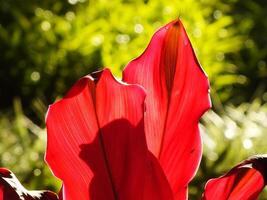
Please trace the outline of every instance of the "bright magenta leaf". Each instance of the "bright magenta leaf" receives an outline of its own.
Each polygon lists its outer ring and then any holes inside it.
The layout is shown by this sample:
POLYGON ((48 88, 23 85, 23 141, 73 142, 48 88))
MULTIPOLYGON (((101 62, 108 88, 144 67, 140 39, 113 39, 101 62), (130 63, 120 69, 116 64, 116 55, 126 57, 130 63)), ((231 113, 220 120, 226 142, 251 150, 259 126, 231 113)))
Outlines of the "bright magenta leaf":
POLYGON ((123 81, 142 85, 147 90, 145 121, 145 128, 147 141, 149 149, 159 161, 163 169, 172 188, 175 198, 180 200, 186 199, 187 193, 187 186, 189 182, 195 174, 200 162, 202 151, 201 139, 199 134, 198 121, 202 114, 211 106, 208 93, 209 87, 208 78, 199 65, 192 47, 184 28, 180 20, 176 20, 159 29, 153 37, 149 45, 143 54, 129 63, 124 70, 123 77, 123 81))
POLYGON ((58 199, 57 195, 49 191, 29 191, 24 188, 20 183, 12 172, 4 168, 0 168, 0 200, 58 200, 58 199))
POLYGON ((145 93, 142 88, 136 85, 130 85, 119 82, 117 82, 108 69, 92 74, 81 79, 75 84, 65 98, 50 106, 46 119, 48 135, 48 142, 46 154, 46 160, 55 175, 63 181, 62 195, 64 200, 70 200, 79 199, 83 200, 116 199, 135 200, 140 199, 172 199, 172 195, 170 187, 157 161, 148 150, 145 138, 143 118, 145 93))
POLYGON ((256 200, 266 184, 267 178, 267 156, 266 155, 262 156, 256 156, 244 161, 232 169, 226 174, 218 178, 212 179, 207 182, 204 193, 202 199, 205 200, 215 200, 213 199, 220 200, 256 200))

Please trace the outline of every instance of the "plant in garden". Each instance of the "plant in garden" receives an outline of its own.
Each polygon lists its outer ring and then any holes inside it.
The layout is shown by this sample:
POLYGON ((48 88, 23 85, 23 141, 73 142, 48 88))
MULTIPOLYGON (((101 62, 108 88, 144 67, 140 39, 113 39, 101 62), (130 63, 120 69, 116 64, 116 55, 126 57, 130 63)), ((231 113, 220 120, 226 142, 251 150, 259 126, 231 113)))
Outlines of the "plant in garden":
MULTIPOLYGON (((157 31, 143 54, 129 63, 123 71, 123 82, 116 80, 108 69, 93 73, 80 79, 71 89, 63 99, 51 105, 47 113, 46 119, 48 138, 46 156, 46 160, 55 176, 62 180, 62 188, 58 197, 54 193, 46 191, 28 191, 22 187, 13 174, 8 169, 0 168, 0 200, 5 199, 15 200, 20 199, 62 199, 66 200, 79 199, 121 199, 125 200, 138 199, 169 200, 173 199, 180 200, 187 199, 187 188, 199 165, 202 152, 202 145, 198 125, 199 118, 210 107, 208 78, 200 67, 184 28, 180 20, 175 20, 157 31)), ((210 180, 207 184, 202 198, 206 200, 215 199, 223 200, 230 199, 256 199, 265 185, 266 179, 267 156, 258 156, 249 159, 239 164, 222 177, 210 180)))

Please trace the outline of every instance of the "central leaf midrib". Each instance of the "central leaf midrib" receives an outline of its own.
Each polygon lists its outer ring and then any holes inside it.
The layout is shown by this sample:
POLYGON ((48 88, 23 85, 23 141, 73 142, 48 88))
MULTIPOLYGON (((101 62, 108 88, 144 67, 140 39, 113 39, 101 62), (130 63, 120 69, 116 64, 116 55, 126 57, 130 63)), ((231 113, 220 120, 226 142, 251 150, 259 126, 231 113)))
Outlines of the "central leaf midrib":
POLYGON ((96 118, 97 125, 99 130, 99 136, 100 146, 103 154, 104 160, 106 167, 111 186, 113 194, 115 200, 119 200, 118 195, 116 191, 115 185, 113 179, 111 170, 109 164, 105 148, 103 136, 100 125, 96 109, 96 83, 95 85, 95 93, 93 97, 92 92, 92 91, 90 92, 93 102, 94 106, 94 110, 96 118))
POLYGON ((176 21, 167 31, 164 37, 164 42, 160 57, 160 70, 163 70, 165 77, 164 75, 165 80, 167 95, 167 106, 166 113, 164 121, 164 126, 162 131, 161 140, 158 158, 160 159, 161 157, 162 152, 164 144, 165 137, 164 136, 166 131, 171 101, 172 97, 173 87, 175 77, 177 68, 177 62, 179 55, 179 47, 178 49, 179 42, 180 26, 178 21, 176 21), (168 81, 170 78, 170 82, 168 81))

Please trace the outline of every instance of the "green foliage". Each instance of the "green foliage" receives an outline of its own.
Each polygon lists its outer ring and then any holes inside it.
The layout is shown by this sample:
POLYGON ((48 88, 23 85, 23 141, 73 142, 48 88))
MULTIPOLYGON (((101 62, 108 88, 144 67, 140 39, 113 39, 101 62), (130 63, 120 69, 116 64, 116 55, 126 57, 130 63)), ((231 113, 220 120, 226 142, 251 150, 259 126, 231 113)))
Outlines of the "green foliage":
MULTIPOLYGON (((191 194, 193 198, 198 200, 203 190, 199 190, 201 184, 203 188, 208 179, 221 176, 238 163, 252 155, 267 153, 266 139, 267 125, 266 123, 267 119, 267 104, 261 104, 259 100, 256 100, 251 103, 244 103, 237 107, 230 105, 226 106, 224 112, 220 116, 212 110, 205 114, 202 121, 201 129, 204 146, 204 153, 199 171, 192 183, 191 194)), ((262 199, 267 199, 267 191, 262 195, 262 199)))
POLYGON ((228 59, 231 59, 236 66, 236 73, 240 74, 240 76, 244 77, 244 83, 242 84, 235 85, 235 87, 227 87, 236 95, 229 98, 233 103, 238 104, 244 101, 251 101, 252 99, 259 98, 266 102, 267 100, 267 54, 267 45, 266 47, 267 39, 267 23, 266 19, 267 15, 267 6, 266 1, 262 0, 248 0, 244 1, 238 0, 229 0, 225 1, 232 4, 232 8, 230 12, 227 13, 233 16, 234 21, 233 23, 239 33, 245 39, 241 47, 241 51, 234 52, 234 53, 229 55, 228 59))
MULTIPOLYGON (((237 31, 232 27, 233 19, 230 15, 226 15, 223 11, 231 9, 217 0, 210 1, 206 0, 199 1, 187 0, 176 2, 170 2, 162 0, 152 1, 126 1, 122 0, 110 1, 106 0, 90 1, 81 1, 71 0, 67 3, 51 0, 38 4, 34 1, 23 2, 19 1, 5 1, 0 5, 2 17, 0 23, 0 53, 2 57, 1 62, 0 85, 4 86, 1 93, 2 107, 11 106, 12 99, 17 96, 21 97, 27 112, 33 113, 32 103, 38 99, 44 101, 46 105, 54 101, 57 96, 64 94, 69 87, 79 78, 84 75, 104 66, 111 67, 114 73, 119 76, 122 68, 126 65, 128 61, 141 54, 146 47, 152 35, 157 28, 174 19, 179 17, 183 20, 201 63, 209 75, 212 87, 212 93, 219 91, 226 85, 242 82, 243 78, 236 74, 232 64, 225 60, 225 54, 239 50, 242 38, 237 35, 237 31), (9 84, 11 79, 13 84, 9 84)), ((234 95, 221 92, 220 96, 234 95)))
POLYGON ((44 187, 52 190, 57 191, 60 185, 60 183, 51 173, 44 161, 44 155, 46 143, 46 130, 40 127, 35 124, 27 117, 23 114, 21 105, 20 101, 16 99, 14 102, 14 118, 9 116, 9 118, 5 115, 0 115, 0 124, 1 130, 0 139, 1 143, 0 148, 0 167, 6 167, 12 170, 23 184, 29 188, 34 189, 44 189, 44 187))

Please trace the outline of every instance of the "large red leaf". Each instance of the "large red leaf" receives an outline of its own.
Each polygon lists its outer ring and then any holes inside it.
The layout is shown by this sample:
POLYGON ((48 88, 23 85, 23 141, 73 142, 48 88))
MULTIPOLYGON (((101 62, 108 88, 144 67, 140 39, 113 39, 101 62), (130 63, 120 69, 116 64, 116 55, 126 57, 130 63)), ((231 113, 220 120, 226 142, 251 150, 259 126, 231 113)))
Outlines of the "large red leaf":
POLYGON ((172 199, 172 193, 165 176, 160 167, 148 150, 145 139, 143 119, 143 106, 145 94, 142 88, 136 85, 129 85, 116 81, 108 69, 102 71, 85 77, 79 80, 62 100, 50 106, 46 119, 48 135, 48 140, 46 156, 46 160, 55 175, 63 181, 62 195, 64 200, 86 200, 88 199, 99 200, 125 199, 130 200, 162 199, 160 200, 172 199))
POLYGON ((226 174, 218 178, 212 179, 207 182, 204 193, 202 199, 205 200, 215 200, 213 199, 220 200, 256 200, 266 184, 267 178, 267 155, 263 156, 257 156, 246 160, 232 169, 226 174))
POLYGON ((209 87, 208 79, 198 63, 190 42, 183 26, 180 20, 176 20, 159 29, 155 34, 144 53, 139 57, 129 63, 124 70, 123 77, 124 82, 141 84, 147 90, 145 121, 145 128, 147 141, 149 149, 159 160, 171 186, 176 199, 186 199, 187 191, 187 185, 194 175, 199 165, 202 152, 201 138, 199 134, 198 121, 202 114, 211 106, 208 93, 209 87))
POLYGON ((58 199, 57 195, 49 191, 29 191, 24 188, 20 183, 13 173, 7 169, 3 168, 0 168, 0 200, 58 200, 58 199))

